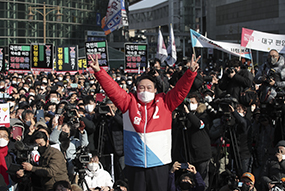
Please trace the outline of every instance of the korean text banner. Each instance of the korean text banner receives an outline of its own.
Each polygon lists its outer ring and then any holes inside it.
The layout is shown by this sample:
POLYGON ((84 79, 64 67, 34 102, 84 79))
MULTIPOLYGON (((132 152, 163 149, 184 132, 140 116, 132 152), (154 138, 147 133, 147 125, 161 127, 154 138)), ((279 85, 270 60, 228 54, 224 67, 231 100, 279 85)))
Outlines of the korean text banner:
POLYGON ((125 72, 132 73, 138 73, 143 72, 144 68, 146 68, 148 59, 147 56, 147 51, 148 49, 147 44, 143 44, 143 43, 140 44, 136 43, 132 44, 130 43, 126 43, 125 46, 125 72))
MULTIPOLYGON (((96 55, 98 56, 98 60, 100 67, 106 70, 109 68, 108 56, 108 52, 107 41, 96 41, 92 42, 86 42, 85 45, 86 51, 87 67, 89 67, 89 66, 92 61, 93 60, 89 57, 91 56, 95 61, 95 57, 96 55)), ((94 70, 88 70, 91 72, 94 70)))
POLYGON ((30 45, 26 44, 20 45, 22 44, 9 44, 9 71, 12 72, 17 72, 22 73, 30 71, 30 45))
POLYGON ((53 68, 53 62, 52 64, 53 58, 53 45, 51 44, 45 44, 47 45, 41 44, 43 45, 36 44, 32 44, 31 47, 31 56, 32 70, 36 73, 38 74, 41 71, 50 72, 53 68))
POLYGON ((251 49, 267 52, 268 52, 272 49, 274 49, 276 50, 280 53, 285 53, 285 35, 280 35, 276 34, 266 33, 254 30, 243 28, 242 29, 241 42, 241 46, 251 49))
POLYGON ((5 56, 4 47, 0 47, 0 72, 5 72, 6 70, 6 68, 5 63, 6 65, 5 60, 5 56))
POLYGON ((192 44, 193 48, 194 47, 214 48, 220 50, 229 54, 231 54, 240 57, 240 56, 244 58, 251 59, 250 51, 248 49, 241 47, 241 44, 223 42, 217 41, 212 40, 207 38, 202 35, 191 29, 190 28, 190 32, 192 44))
POLYGON ((78 57, 78 47, 76 46, 59 46, 57 47, 56 48, 56 67, 55 67, 57 72, 65 72, 70 71, 68 72, 77 71, 78 69, 78 61, 77 63, 78 57))
POLYGON ((87 69, 87 63, 86 58, 79 58, 78 61, 78 66, 79 72, 83 71, 82 72, 87 69))
POLYGON ((106 36, 107 35, 111 33, 111 32, 124 26, 128 26, 128 21, 126 12, 125 7, 125 1, 123 0, 109 0, 106 16, 102 19, 101 24, 102 25, 101 27, 104 31, 106 36))

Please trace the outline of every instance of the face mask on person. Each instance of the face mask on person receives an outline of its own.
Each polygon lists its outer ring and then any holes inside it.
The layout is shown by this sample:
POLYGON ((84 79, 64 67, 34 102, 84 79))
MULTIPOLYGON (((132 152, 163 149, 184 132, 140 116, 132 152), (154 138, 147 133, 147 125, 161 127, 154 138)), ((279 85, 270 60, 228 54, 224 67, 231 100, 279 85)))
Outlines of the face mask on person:
POLYGON ((29 89, 28 87, 24 87, 24 88, 28 93, 29 89))
POLYGON ((148 103, 154 99, 155 97, 155 93, 147 92, 149 91, 145 91, 143 92, 138 92, 137 95, 138 99, 144 103, 148 103))
POLYGON ((17 84, 17 82, 16 81, 12 81, 12 84, 17 84))
POLYGON ((62 131, 59 136, 59 141, 61 142, 69 140, 69 134, 63 131, 62 131))
POLYGON ((85 110, 89 113, 93 112, 94 108, 94 105, 90 104, 89 104, 85 106, 85 110))
POLYGON ((47 83, 47 80, 43 80, 42 83, 47 83))
POLYGON ((244 113, 239 113, 240 116, 244 117, 244 113))
POLYGON ((11 108, 15 106, 15 103, 13 102, 9 102, 10 109, 11 108))
POLYGON ((117 81, 121 81, 119 80, 122 78, 118 77, 116 79, 117 81))
POLYGON ((90 81, 90 84, 94 84, 94 81, 90 81))
POLYGON ((34 96, 36 95, 32 92, 30 92, 29 95, 34 96))
POLYGON ((40 155, 43 155, 45 152, 47 148, 46 146, 38 146, 38 153, 39 151, 40 155))
POLYGON ((208 102, 212 102, 212 97, 211 96, 207 96, 203 99, 205 99, 205 102, 210 103, 208 102))
POLYGON ((198 106, 198 104, 196 104, 190 103, 189 106, 191 111, 196 111, 198 106))
POLYGON ((132 81, 127 81, 127 84, 130 85, 132 84, 132 81))
POLYGON ((0 86, 0 89, 3 89, 4 87, 5 86, 0 86))
POLYGON ((63 77, 58 77, 58 80, 61 81, 63 80, 63 77))
POLYGON ((44 90, 46 88, 44 86, 40 86, 42 87, 40 88, 44 90))
POLYGON ((0 147, 4 147, 8 145, 8 141, 5 139, 4 138, 0 138, 0 147))
POLYGON ((278 61, 278 58, 272 57, 271 58, 271 63, 272 65, 276 65, 278 61))
POLYGON ((89 163, 87 166, 88 169, 92 172, 96 172, 99 168, 99 164, 97 163, 89 163))
POLYGON ((181 189, 184 190, 189 190, 191 188, 191 184, 188 182, 181 181, 183 182, 179 182, 181 183, 179 184, 181 189))
POLYGON ((58 99, 56 98, 50 98, 50 102, 52 103, 56 103, 57 104, 58 103, 58 99))

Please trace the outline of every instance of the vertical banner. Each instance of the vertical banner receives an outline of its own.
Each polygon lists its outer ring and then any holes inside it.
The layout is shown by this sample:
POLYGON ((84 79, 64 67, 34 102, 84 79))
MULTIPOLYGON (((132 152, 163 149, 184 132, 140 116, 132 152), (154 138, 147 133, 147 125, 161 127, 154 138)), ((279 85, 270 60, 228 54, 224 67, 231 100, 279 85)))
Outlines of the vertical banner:
POLYGON ((5 56, 4 47, 0 47, 0 72, 5 72, 6 71, 5 56))
MULTIPOLYGON (((107 41, 96 41, 92 42, 86 42, 85 45, 86 51, 86 55, 87 63, 88 63, 87 67, 89 67, 91 61, 90 56, 92 56, 95 61, 95 55, 99 56, 98 57, 98 60, 100 67, 106 70, 109 69, 108 52, 107 41)), ((93 73, 93 70, 89 68, 87 70, 92 73, 93 73)))
POLYGON ((55 70, 58 72, 56 73, 60 73, 71 72, 69 73, 74 74, 77 72, 78 68, 78 46, 58 46, 57 48, 56 46, 55 56, 56 60, 55 65, 55 70))
POLYGON ((35 74, 39 74, 42 71, 47 72, 51 72, 53 68, 53 46, 52 44, 45 44, 47 45, 41 44, 32 44, 31 47, 31 58, 32 70, 35 74))
POLYGON ((10 127, 10 114, 9 107, 9 103, 4 103, 6 104, 0 104, 0 126, 10 127))
POLYGON ((30 45, 26 44, 20 45, 22 44, 9 44, 9 71, 11 72, 15 72, 22 73, 29 72, 31 68, 30 67, 30 49, 31 51, 30 45))
POLYGON ((142 73, 147 66, 148 57, 146 56, 148 55, 147 51, 148 49, 147 44, 141 43, 125 43, 125 72, 132 73, 138 73, 138 72, 142 73))
POLYGON ((78 65, 79 73, 82 73, 87 70, 87 63, 86 58, 79 58, 78 61, 78 65))

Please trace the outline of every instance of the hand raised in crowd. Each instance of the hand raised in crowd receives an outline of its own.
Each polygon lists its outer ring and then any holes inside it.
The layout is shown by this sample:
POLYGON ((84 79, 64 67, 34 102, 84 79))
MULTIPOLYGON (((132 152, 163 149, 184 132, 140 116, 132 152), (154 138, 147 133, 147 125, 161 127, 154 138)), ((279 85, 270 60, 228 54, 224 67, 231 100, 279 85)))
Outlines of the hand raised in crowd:
POLYGON ((96 54, 95 57, 95 61, 91 55, 89 55, 89 58, 93 61, 90 63, 90 67, 96 72, 100 71, 100 68, 98 60, 98 56, 96 54))
POLYGON ((277 158, 278 162, 281 162, 283 159, 282 155, 283 157, 282 153, 278 153, 280 152, 276 153, 276 155, 275 155, 277 158))
POLYGON ((199 64, 197 63, 201 57, 200 55, 195 61, 195 57, 193 53, 192 58, 190 64, 190 65, 189 69, 193 72, 197 72, 197 71, 199 68, 199 64))
POLYGON ((184 104, 184 109, 186 113, 190 113, 189 109, 188 109, 187 105, 184 104))
POLYGON ((187 170, 192 173, 195 174, 197 173, 195 166, 188 163, 187 162, 188 166, 187 170))
POLYGON ((61 126, 62 125, 64 120, 64 116, 62 114, 60 117, 59 115, 58 121, 58 125, 61 126))
POLYGON ((115 115, 115 114, 110 105, 109 104, 109 109, 110 113, 109 111, 106 115, 114 117, 115 115))
POLYGON ((275 82, 275 80, 274 79, 270 79, 269 85, 272 86, 274 86, 275 82))
POLYGON ((229 104, 229 108, 231 112, 234 112, 235 111, 233 107, 230 105, 229 104))
POLYGON ((233 78, 234 77, 236 73, 234 69, 228 76, 229 78, 233 78))
POLYGON ((178 170, 180 169, 181 165, 182 164, 177 161, 176 160, 172 167, 170 171, 172 173, 173 173, 178 170))

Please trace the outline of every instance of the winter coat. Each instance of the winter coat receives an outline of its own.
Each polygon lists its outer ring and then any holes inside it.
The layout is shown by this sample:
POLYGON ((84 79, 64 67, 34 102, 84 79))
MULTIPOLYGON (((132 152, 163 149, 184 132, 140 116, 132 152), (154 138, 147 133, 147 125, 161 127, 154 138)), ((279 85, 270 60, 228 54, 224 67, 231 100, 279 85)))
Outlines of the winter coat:
POLYGON ((147 168, 165 165, 171 162, 171 131, 172 113, 176 107, 178 107, 187 95, 191 87, 196 75, 196 73, 187 70, 177 83, 175 87, 166 94, 162 93, 156 94, 154 100, 146 104, 138 100, 136 94, 130 93, 126 93, 102 68, 100 71, 95 73, 96 78, 112 101, 123 114, 124 130, 124 144, 125 164, 131 166, 147 168))

